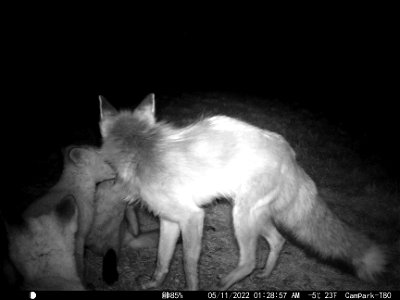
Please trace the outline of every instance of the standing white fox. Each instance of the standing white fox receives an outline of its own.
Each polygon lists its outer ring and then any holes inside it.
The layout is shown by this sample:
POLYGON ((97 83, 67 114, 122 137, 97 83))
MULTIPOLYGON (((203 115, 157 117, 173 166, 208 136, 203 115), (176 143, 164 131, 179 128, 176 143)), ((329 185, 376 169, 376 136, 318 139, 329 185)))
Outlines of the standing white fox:
POLYGON ((154 288, 160 286, 168 272, 170 263, 178 237, 182 232, 184 255, 184 264, 187 288, 193 290, 198 289, 198 262, 200 254, 204 214, 202 206, 221 196, 231 199, 233 207, 233 224, 240 251, 239 265, 220 282, 221 289, 226 289, 252 272, 255 267, 255 259, 257 239, 260 235, 269 242, 270 252, 261 276, 268 277, 274 267, 285 240, 277 228, 281 228, 292 233, 296 238, 316 251, 323 257, 343 260, 353 266, 358 276, 365 280, 373 280, 376 275, 383 271, 386 261, 383 251, 365 236, 349 227, 332 213, 318 195, 314 182, 296 162, 294 151, 282 136, 226 116, 217 116, 205 119, 184 128, 176 128, 163 122, 156 122, 154 94, 149 94, 134 111, 117 111, 100 95, 101 116, 100 127, 103 139, 102 150, 106 160, 114 166, 133 197, 141 198, 151 211, 160 217, 160 235, 157 264, 152 280, 144 284, 142 288, 154 288))

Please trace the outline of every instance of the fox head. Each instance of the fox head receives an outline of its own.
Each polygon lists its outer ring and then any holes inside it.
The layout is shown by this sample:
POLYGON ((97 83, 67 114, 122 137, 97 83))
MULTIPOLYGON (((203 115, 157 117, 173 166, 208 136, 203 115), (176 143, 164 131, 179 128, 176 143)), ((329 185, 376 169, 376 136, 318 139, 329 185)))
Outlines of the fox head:
POLYGON ((155 115, 155 103, 154 94, 149 94, 133 111, 125 110, 118 111, 102 96, 99 97, 100 107, 100 129, 103 141, 102 149, 101 150, 104 156, 117 171, 119 177, 129 181, 133 180, 138 171, 139 157, 151 156, 154 149, 154 144, 158 140, 154 137, 157 133, 157 125, 155 115))
POLYGON ((106 180, 115 178, 115 172, 113 168, 107 163, 99 150, 93 147, 85 146, 68 146, 64 151, 64 159, 66 163, 73 164, 77 168, 83 172, 87 172, 96 182, 100 182, 106 180))
POLYGON ((118 112, 103 96, 99 95, 100 113, 100 129, 102 137, 105 138, 108 136, 117 118, 125 115, 138 122, 150 127, 156 123, 155 112, 155 94, 149 94, 142 101, 133 111, 126 111, 118 112))

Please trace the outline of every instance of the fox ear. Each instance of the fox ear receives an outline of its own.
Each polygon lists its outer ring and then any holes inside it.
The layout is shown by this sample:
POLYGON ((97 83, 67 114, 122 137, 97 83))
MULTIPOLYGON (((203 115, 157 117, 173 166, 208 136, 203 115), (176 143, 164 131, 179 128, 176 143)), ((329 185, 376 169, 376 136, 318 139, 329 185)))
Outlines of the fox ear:
POLYGON ((111 124, 111 120, 109 119, 116 115, 117 115, 118 111, 108 102, 104 96, 100 95, 99 96, 100 117, 100 129, 102 137, 106 137, 108 132, 109 125, 111 124))
POLYGON ((67 148, 66 153, 68 158, 75 164, 79 166, 86 165, 90 164, 89 163, 91 158, 91 154, 89 150, 84 148, 74 146, 70 146, 72 147, 67 148))
POLYGON ((104 96, 100 95, 99 96, 100 114, 100 119, 102 119, 114 116, 115 115, 118 113, 116 109, 110 104, 104 96))
POLYGON ((134 111, 134 116, 144 121, 150 125, 154 125, 156 121, 155 116, 155 96, 152 92, 151 94, 147 95, 138 106, 134 111))

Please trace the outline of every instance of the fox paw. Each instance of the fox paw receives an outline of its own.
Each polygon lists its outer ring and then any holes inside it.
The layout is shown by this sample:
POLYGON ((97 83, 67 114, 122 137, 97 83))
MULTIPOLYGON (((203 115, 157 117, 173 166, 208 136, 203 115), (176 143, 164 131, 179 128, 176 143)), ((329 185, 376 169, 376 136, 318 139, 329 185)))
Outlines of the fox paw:
POLYGON ((149 290, 157 288, 162 284, 156 280, 152 279, 152 277, 148 275, 142 275, 138 277, 137 276, 136 281, 141 290, 149 290))
POLYGON ((226 284, 227 286, 228 279, 227 277, 219 276, 218 277, 217 276, 218 280, 218 281, 216 285, 216 290, 223 291, 227 289, 227 288, 226 284))
POLYGON ((255 271, 254 275, 255 277, 260 279, 264 279, 270 276, 271 272, 269 271, 267 271, 263 269, 259 269, 255 271))

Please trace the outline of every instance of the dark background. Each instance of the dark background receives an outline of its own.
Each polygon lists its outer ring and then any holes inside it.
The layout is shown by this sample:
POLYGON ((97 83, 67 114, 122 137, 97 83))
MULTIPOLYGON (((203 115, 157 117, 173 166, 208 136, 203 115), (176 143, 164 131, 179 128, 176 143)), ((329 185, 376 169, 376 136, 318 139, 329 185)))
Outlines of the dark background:
POLYGON ((205 93, 215 91, 230 94, 264 98, 266 110, 270 99, 278 99, 289 106, 302 107, 329 120, 332 125, 345 130, 358 143, 361 155, 379 158, 389 177, 398 179, 399 156, 398 135, 398 33, 397 16, 390 14, 399 11, 392 8, 360 7, 319 7, 285 8, 278 12, 265 7, 260 7, 249 13, 241 7, 233 14, 228 6, 221 11, 214 11, 214 7, 207 8, 205 14, 199 7, 186 11, 180 6, 173 14, 165 9, 156 15, 153 9, 144 10, 138 7, 121 8, 117 13, 107 7, 105 12, 97 13, 93 5, 88 11, 81 7, 41 7, 35 2, 35 10, 18 1, 18 7, 11 11, 4 6, 0 39, 2 54, 1 59, 2 149, 7 152, 3 157, 6 167, 3 171, 6 178, 3 200, 0 208, 17 205, 29 191, 22 191, 20 187, 32 182, 48 171, 38 169, 48 159, 50 165, 54 163, 51 154, 72 143, 86 140, 94 132, 93 142, 99 141, 97 124, 99 119, 98 95, 102 94, 117 107, 133 107, 151 91, 160 96, 179 97, 186 92, 205 93))
POLYGON ((4 47, 7 53, 4 57, 5 73, 3 102, 7 106, 3 111, 5 123, 4 131, 9 134, 7 148, 22 162, 68 143, 74 138, 70 133, 98 122, 98 95, 102 94, 117 106, 133 106, 148 93, 179 95, 184 92, 201 92, 216 91, 278 99, 290 105, 295 104, 327 117, 332 123, 340 125, 359 140, 368 153, 383 157, 392 174, 396 174, 398 162, 397 123, 396 56, 396 39, 393 35, 394 19, 384 13, 354 11, 348 14, 330 15, 325 11, 309 16, 298 14, 295 19, 283 12, 279 19, 267 11, 248 19, 236 15, 225 20, 219 16, 209 18, 205 15, 182 14, 178 21, 168 14, 161 20, 149 14, 147 19, 135 22, 136 15, 117 23, 100 17, 97 23, 76 26, 71 19, 58 20, 55 14, 49 22, 34 18, 22 26, 6 31, 4 47))

